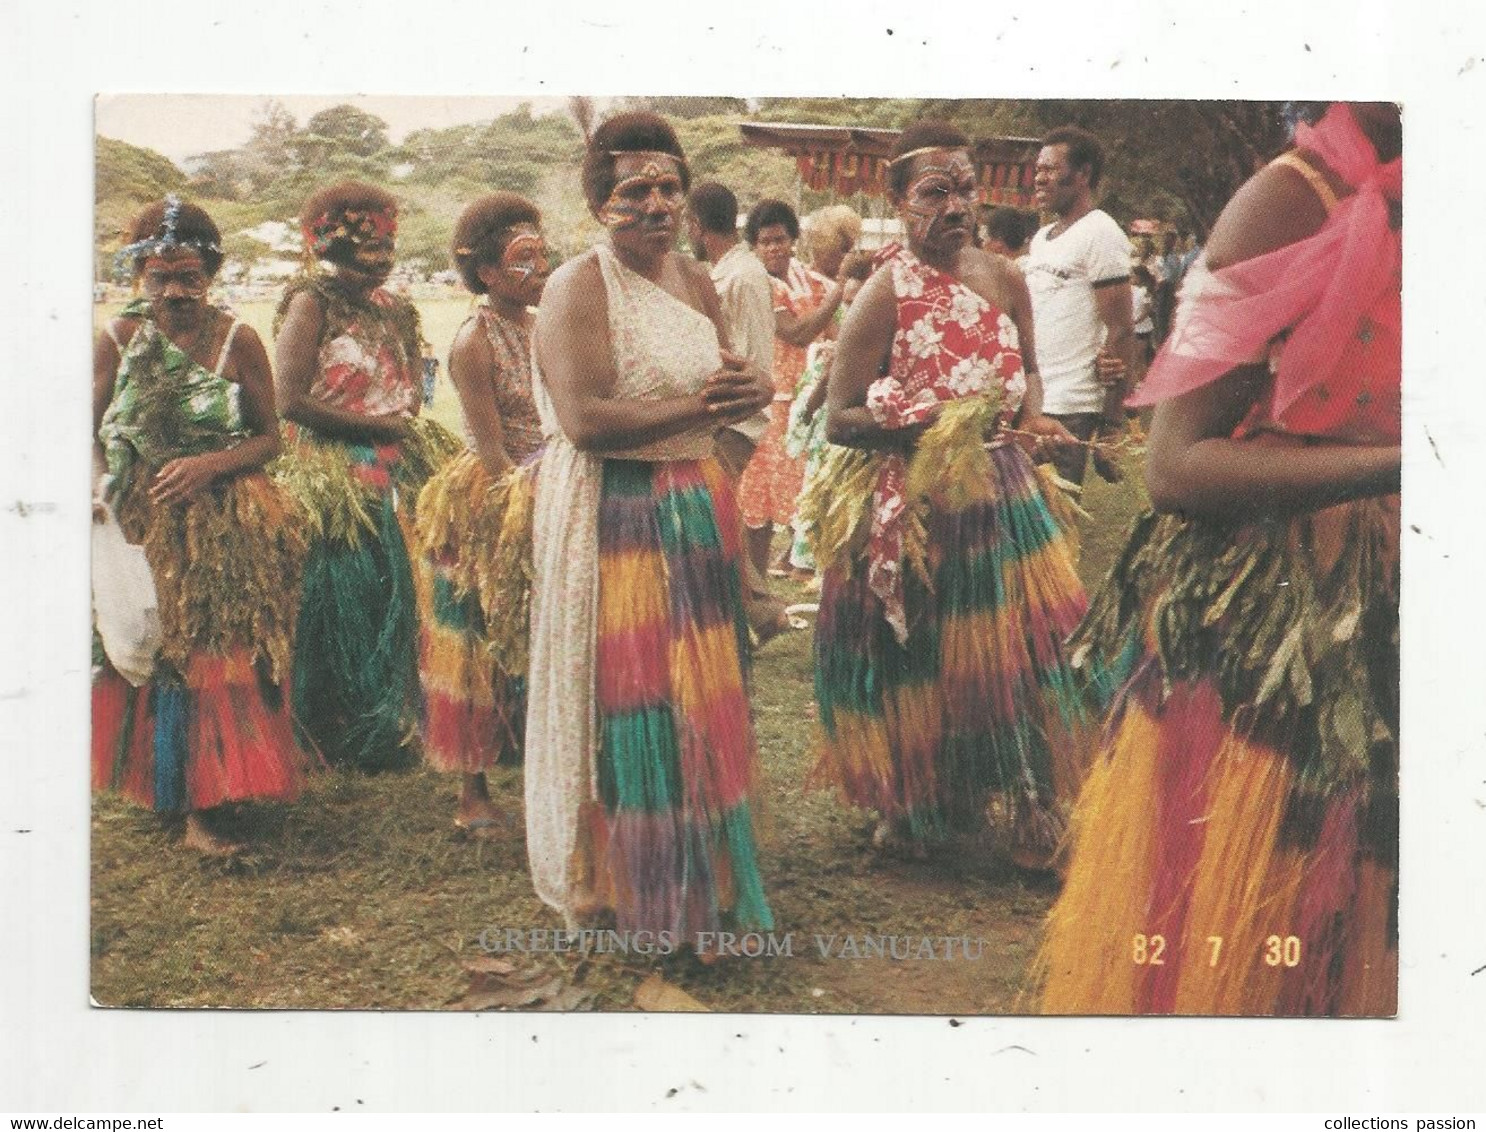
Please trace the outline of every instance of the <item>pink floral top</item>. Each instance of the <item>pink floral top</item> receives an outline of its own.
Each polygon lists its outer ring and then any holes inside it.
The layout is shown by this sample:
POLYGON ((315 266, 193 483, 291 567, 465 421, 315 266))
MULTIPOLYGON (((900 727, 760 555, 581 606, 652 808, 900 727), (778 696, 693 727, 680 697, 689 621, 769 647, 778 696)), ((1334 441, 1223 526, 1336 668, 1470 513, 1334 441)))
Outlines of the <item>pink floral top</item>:
MULTIPOLYGON (((935 405, 983 394, 998 384, 1002 395, 1001 423, 1009 423, 1021 406, 1027 385, 1013 319, 952 276, 924 263, 899 244, 888 244, 876 256, 876 267, 890 270, 898 310, 888 374, 870 385, 865 403, 877 422, 887 428, 905 428, 926 420, 935 405)), ((884 603, 885 613, 900 641, 907 637, 902 570, 907 460, 894 452, 883 458, 873 499, 869 548, 869 586, 884 603)))
MULTIPOLYGON (((495 361, 492 383, 496 407, 500 418, 504 449, 510 459, 520 465, 542 447, 543 435, 533 393, 530 338, 526 328, 503 317, 490 305, 481 305, 475 316, 484 330, 495 361)), ((466 439, 473 447, 473 438, 466 427, 466 439)))

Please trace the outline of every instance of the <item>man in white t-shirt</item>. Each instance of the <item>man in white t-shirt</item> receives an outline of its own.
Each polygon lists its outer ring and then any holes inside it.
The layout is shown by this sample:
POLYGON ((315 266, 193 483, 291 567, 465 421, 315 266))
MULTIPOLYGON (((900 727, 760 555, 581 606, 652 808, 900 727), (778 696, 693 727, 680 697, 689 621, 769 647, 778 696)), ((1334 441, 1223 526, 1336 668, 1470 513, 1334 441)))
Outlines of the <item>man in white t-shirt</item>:
MULTIPOLYGON (((1117 222, 1092 204, 1103 166, 1103 150, 1094 136, 1076 127, 1062 127, 1047 134, 1035 166, 1034 197, 1039 207, 1057 218, 1033 237, 1023 267, 1033 303, 1036 353, 1044 391, 1044 412, 1062 422, 1080 441, 1119 433, 1126 427, 1123 406, 1133 347, 1129 240, 1117 222)), ((1070 446, 1055 453, 1053 463, 1061 477, 1082 485, 1088 448, 1070 446)), ((1096 452, 1095 470, 1112 483, 1120 478, 1117 466, 1096 452)))
MULTIPOLYGON (((738 204, 735 194, 721 183, 707 182, 693 186, 688 201, 688 237, 696 255, 710 265, 729 339, 728 349, 746 359, 747 370, 772 374, 776 320, 770 275, 750 247, 740 239, 737 229, 738 204)), ((767 407, 754 416, 718 431, 717 456, 736 486, 770 420, 767 407)), ((784 603, 770 594, 745 553, 743 557, 745 616, 760 641, 776 635, 787 622, 784 603)))

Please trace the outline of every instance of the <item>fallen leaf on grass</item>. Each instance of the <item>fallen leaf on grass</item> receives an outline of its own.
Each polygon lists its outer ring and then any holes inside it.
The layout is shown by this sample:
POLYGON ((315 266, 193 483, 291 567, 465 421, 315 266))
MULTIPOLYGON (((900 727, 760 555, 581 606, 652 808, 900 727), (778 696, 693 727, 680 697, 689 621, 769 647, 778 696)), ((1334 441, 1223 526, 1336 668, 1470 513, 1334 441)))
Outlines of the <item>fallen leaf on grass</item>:
POLYGON ((551 998, 534 1006, 535 1010, 546 1012, 568 1012, 586 1009, 592 995, 580 987, 569 985, 551 998))
POLYGON ((476 1011, 529 1006, 553 997, 564 988, 561 978, 552 978, 546 982, 534 985, 506 984, 494 985, 482 990, 471 990, 457 1005, 463 1009, 476 1011))
POLYGON ((709 1009, 685 991, 667 982, 659 974, 651 974, 637 987, 634 998, 635 1004, 641 1009, 648 1012, 709 1012, 709 1009))
POLYGON ((466 970, 472 973, 503 975, 512 974, 516 969, 515 964, 509 960, 493 956, 481 955, 464 960, 463 965, 466 970))
POLYGON ((581 1009, 592 995, 562 976, 540 966, 519 968, 510 960, 494 956, 474 956, 464 961, 463 965, 469 975, 469 987, 464 996, 451 1004, 454 1008, 472 1011, 525 1008, 536 1011, 565 1011, 581 1009))

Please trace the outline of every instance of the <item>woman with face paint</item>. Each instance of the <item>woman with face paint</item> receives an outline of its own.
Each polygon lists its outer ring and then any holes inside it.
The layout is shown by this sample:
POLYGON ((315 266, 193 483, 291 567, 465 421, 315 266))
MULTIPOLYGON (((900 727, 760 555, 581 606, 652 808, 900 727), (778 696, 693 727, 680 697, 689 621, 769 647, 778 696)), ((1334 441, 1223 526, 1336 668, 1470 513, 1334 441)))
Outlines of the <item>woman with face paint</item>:
POLYGON ((1298 128, 1294 147, 1249 179, 1222 212, 1203 255, 1188 270, 1169 338, 1130 405, 1154 405, 1146 475, 1154 510, 1139 518, 1071 646, 1079 666, 1103 662, 1113 674, 1108 721, 1074 817, 1067 883, 1049 918, 1036 970, 1046 1013, 1390 1016, 1397 1009, 1397 921, 1402 169, 1400 110, 1393 104, 1333 104, 1318 123, 1298 128))
POLYGON ((205 300, 222 259, 219 230, 204 210, 171 197, 146 209, 133 224, 132 243, 120 253, 143 293, 98 338, 94 366, 95 468, 100 475, 94 518, 116 517, 128 541, 143 546, 153 580, 162 636, 152 671, 142 685, 132 686, 100 655, 93 688, 93 777, 95 788, 116 787, 129 799, 162 813, 185 813, 185 845, 208 854, 230 854, 240 849, 221 827, 216 808, 227 802, 295 797, 304 767, 289 720, 287 686, 303 542, 286 501, 261 469, 280 448, 268 359, 257 334, 205 300))
POLYGON ((308 516, 311 540, 296 640, 294 709, 301 726, 330 761, 375 770, 407 762, 407 744, 418 726, 417 610, 407 543, 417 494, 436 467, 463 447, 436 423, 416 418, 421 402, 421 339, 416 308, 383 287, 393 268, 397 212, 394 198, 374 186, 349 181, 318 191, 300 212, 308 269, 287 288, 275 320, 279 407, 291 424, 288 447, 275 472, 308 516))
POLYGON ((825 579, 815 640, 816 686, 821 726, 821 776, 838 784, 847 799, 882 816, 873 843, 922 856, 929 841, 978 830, 991 812, 1009 825, 1014 860, 1029 868, 1049 867, 1079 778, 1081 707, 1058 647, 1086 608, 1069 544, 1025 448, 1067 439, 1064 429, 1041 415, 1028 294, 1020 275, 1006 260, 970 246, 979 187, 963 133, 951 126, 925 122, 903 132, 889 170, 889 188, 909 242, 886 246, 842 327, 830 373, 827 430, 833 445, 801 509, 815 530, 815 554, 825 579))
POLYGON ((485 298, 455 336, 448 369, 459 395, 469 449, 434 474, 419 498, 417 526, 422 582, 420 673, 424 695, 423 755, 433 768, 463 776, 455 824, 480 840, 493 835, 498 817, 489 797, 485 771, 500 763, 520 760, 525 708, 525 670, 508 671, 508 658, 492 658, 492 622, 497 640, 505 637, 505 621, 526 615, 526 606, 494 591, 494 565, 511 492, 527 490, 530 483, 507 473, 536 457, 543 439, 533 395, 530 361, 530 325, 550 271, 539 211, 530 200, 502 191, 466 207, 455 227, 452 259, 468 290, 485 298))
POLYGON ((668 931, 674 946, 690 944, 707 953, 695 934, 729 926, 766 929, 773 924, 758 868, 750 804, 755 747, 745 680, 747 632, 740 605, 739 527, 729 482, 713 455, 717 429, 755 414, 772 397, 769 380, 726 352, 721 309, 706 266, 672 251, 690 178, 685 158, 671 126, 653 114, 631 113, 608 119, 590 138, 583 168, 584 192, 610 239, 554 272, 538 314, 535 336, 537 402, 549 440, 537 471, 525 775, 528 856, 537 893, 572 924, 611 921, 622 930, 668 931))

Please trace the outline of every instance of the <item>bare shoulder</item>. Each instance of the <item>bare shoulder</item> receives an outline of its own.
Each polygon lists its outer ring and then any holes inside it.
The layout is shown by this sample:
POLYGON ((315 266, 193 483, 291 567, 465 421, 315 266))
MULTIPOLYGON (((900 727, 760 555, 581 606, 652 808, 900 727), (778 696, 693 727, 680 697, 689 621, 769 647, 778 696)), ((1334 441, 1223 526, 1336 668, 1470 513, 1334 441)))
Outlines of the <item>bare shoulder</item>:
POLYGON ((964 284, 1002 308, 1009 305, 1016 284, 1021 278, 1020 273, 1010 262, 998 254, 980 248, 966 247, 960 254, 960 271, 964 284))
POLYGON ((258 332, 246 321, 235 320, 235 329, 229 329, 228 333, 232 336, 230 352, 233 357, 251 356, 256 357, 265 354, 264 345, 258 332))
POLYGON ((841 334, 842 339, 865 331, 871 333, 885 328, 889 333, 896 322, 896 307, 897 303, 891 270, 879 270, 874 272, 863 286, 848 310, 841 334))
POLYGON ((704 281, 708 286, 712 285, 712 277, 709 265, 697 259, 678 253, 673 253, 680 264, 683 271, 694 281, 700 283, 704 281))
POLYGON ((565 309, 603 295, 603 284, 597 249, 593 248, 565 262, 552 274, 545 287, 539 310, 556 307, 565 309))
POLYGON ((471 315, 458 329, 451 345, 449 355, 451 376, 463 372, 468 367, 487 367, 495 364, 495 358, 479 315, 471 315))
POLYGON ((1207 264, 1215 270, 1248 260, 1313 236, 1325 224, 1327 208, 1302 172, 1287 165, 1272 164, 1259 171, 1241 187, 1220 215, 1206 247, 1207 264))
POLYGON ((293 326, 303 333, 317 332, 324 324, 326 312, 325 300, 312 287, 301 287, 290 295, 287 302, 281 307, 281 315, 276 319, 274 333, 278 335, 283 327, 293 326))
POLYGON ((104 336, 121 350, 127 347, 140 325, 141 319, 136 316, 121 316, 110 320, 107 331, 104 336))
POLYGON ((485 336, 482 331, 480 315, 472 314, 463 322, 457 330, 451 346, 451 353, 467 349, 485 340, 485 336))

